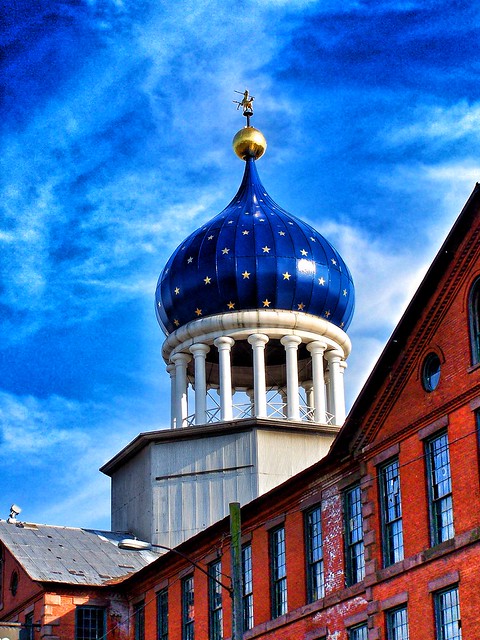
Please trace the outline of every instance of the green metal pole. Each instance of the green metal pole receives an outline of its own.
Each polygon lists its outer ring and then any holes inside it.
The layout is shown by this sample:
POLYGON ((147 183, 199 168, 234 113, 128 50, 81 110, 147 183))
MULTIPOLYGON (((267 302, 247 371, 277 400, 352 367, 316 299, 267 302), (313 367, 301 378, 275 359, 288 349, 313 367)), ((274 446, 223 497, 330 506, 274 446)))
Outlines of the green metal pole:
POLYGON ((243 623, 242 600, 242 574, 241 551, 241 524, 240 503, 236 502, 229 505, 230 511, 231 556, 232 601, 232 640, 243 640, 243 623))

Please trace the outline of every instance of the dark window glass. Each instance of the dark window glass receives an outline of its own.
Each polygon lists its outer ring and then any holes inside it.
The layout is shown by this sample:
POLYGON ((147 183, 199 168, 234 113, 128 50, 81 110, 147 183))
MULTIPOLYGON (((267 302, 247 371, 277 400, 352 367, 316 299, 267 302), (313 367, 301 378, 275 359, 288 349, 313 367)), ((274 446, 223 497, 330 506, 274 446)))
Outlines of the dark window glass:
POLYGON ((380 468, 379 475, 381 510, 383 553, 384 566, 388 566, 402 560, 404 556, 403 551, 403 534, 401 501, 399 467, 398 460, 393 460, 380 468))
POLYGON ((188 576, 182 580, 182 640, 194 640, 194 580, 193 576, 188 576))
POLYGON ((480 278, 478 278, 471 289, 469 301, 469 318, 470 330, 471 350, 472 364, 476 364, 480 363, 480 278))
POLYGON ((321 516, 321 507, 319 506, 306 513, 305 517, 306 537, 307 573, 307 594, 308 602, 313 602, 324 596, 324 575, 323 552, 322 539, 321 516))
POLYGON ((135 640, 145 640, 145 602, 141 601, 134 605, 134 622, 135 640))
POLYGON ((441 365, 439 357, 434 353, 430 353, 425 359, 422 371, 422 381, 424 389, 429 392, 435 390, 440 380, 441 365))
POLYGON ((458 588, 456 587, 435 594, 435 607, 436 629, 436 640, 462 640, 458 592, 458 588))
POLYGON ((453 512, 452 491, 448 441, 447 434, 443 433, 426 443, 426 453, 430 509, 431 531, 431 543, 434 545, 454 537, 453 512))
POLYGON ((25 617, 25 634, 21 635, 22 639, 27 640, 34 640, 33 612, 28 614, 25 617))
POLYGON ((106 637, 105 618, 105 609, 101 607, 81 606, 76 608, 75 617, 75 640, 100 640, 106 637))
POLYGON ((368 632, 366 623, 358 626, 350 628, 348 631, 348 640, 368 640, 368 632))
POLYGON ((157 640, 168 640, 168 589, 163 589, 157 593, 157 640))
POLYGON ((408 620, 406 607, 402 607, 386 612, 387 630, 387 640, 409 640, 408 620))
POLYGON ((242 562, 243 592, 242 596, 243 604, 243 625, 244 631, 253 628, 254 621, 253 616, 253 589, 252 566, 252 551, 250 543, 242 548, 242 562))
POLYGON ((222 588, 218 581, 221 580, 221 561, 217 561, 209 565, 209 575, 210 577, 208 582, 209 596, 209 640, 222 640, 223 634, 222 609, 222 588))
POLYGON ((287 590, 286 567, 285 532, 284 527, 279 527, 271 532, 270 537, 271 567, 271 581, 272 603, 272 619, 287 613, 287 590))
POLYGON ((346 561, 346 576, 347 586, 351 585, 363 580, 365 573, 364 548, 363 539, 363 524, 361 504, 361 493, 360 488, 358 485, 345 492, 345 539, 346 561))

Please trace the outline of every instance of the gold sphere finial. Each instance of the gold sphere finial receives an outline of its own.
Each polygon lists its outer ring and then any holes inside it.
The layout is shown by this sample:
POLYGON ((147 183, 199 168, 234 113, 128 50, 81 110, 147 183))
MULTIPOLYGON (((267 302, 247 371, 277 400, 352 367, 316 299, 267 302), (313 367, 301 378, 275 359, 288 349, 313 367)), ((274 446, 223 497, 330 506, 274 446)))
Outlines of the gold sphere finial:
POLYGON ((247 126, 237 132, 233 140, 233 147, 235 152, 241 159, 246 160, 250 158, 258 159, 263 155, 266 149, 267 145, 265 138, 259 130, 250 125, 250 117, 253 116, 253 102, 255 98, 249 94, 248 88, 244 92, 234 91, 244 96, 241 101, 234 100, 233 102, 237 105, 237 110, 242 106, 242 112, 247 120, 247 126))
POLYGON ((264 153, 267 146, 266 140, 261 131, 251 126, 247 126, 238 131, 234 137, 233 142, 233 148, 236 154, 243 160, 250 158, 259 159, 264 153))

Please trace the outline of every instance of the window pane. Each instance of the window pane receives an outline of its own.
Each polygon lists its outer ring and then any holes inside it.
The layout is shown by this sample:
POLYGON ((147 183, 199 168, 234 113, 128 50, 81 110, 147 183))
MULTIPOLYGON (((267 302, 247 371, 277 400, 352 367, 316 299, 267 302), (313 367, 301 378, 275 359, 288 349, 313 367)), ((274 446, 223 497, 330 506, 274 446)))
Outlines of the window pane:
POLYGON ((157 640, 168 640, 168 593, 167 589, 164 589, 157 594, 157 640))
POLYGON ((387 640, 409 640, 409 635, 407 613, 406 607, 403 607, 387 612, 387 640))
POLYGON ((285 530, 283 526, 271 532, 270 544, 271 554, 271 578, 272 600, 272 617, 274 618, 287 613, 287 593, 286 570, 285 541, 285 530))
POLYGON ((454 534, 452 491, 448 441, 447 434, 445 433, 426 443, 427 458, 431 523, 431 541, 433 545, 452 538, 454 534))
POLYGON ((321 507, 317 507, 306 514, 306 541, 307 563, 307 592, 308 602, 313 602, 324 596, 324 577, 323 554, 322 538, 321 519, 321 507))
POLYGON ((345 493, 345 531, 346 563, 346 575, 347 585, 351 585, 363 580, 365 567, 364 558, 363 531, 363 522, 361 510, 361 496, 360 487, 356 486, 345 493))
POLYGON ((474 284, 470 293, 469 308, 470 333, 471 347, 472 364, 478 364, 480 361, 480 278, 478 278, 474 284))
POLYGON ((438 640, 462 640, 460 617, 460 612, 458 594, 458 588, 454 588, 435 594, 436 631, 438 640))
POLYGON ((243 584, 243 625, 244 631, 253 628, 254 621, 253 620, 253 589, 252 566, 252 554, 251 545, 247 545, 242 548, 242 562, 243 584))
POLYGON ((194 580, 192 575, 183 579, 182 584, 182 636, 183 640, 194 640, 194 580))
POLYGON ((135 640, 144 640, 145 636, 145 628, 144 619, 145 603, 144 601, 137 603, 134 607, 134 614, 135 636, 135 640))
POLYGON ((352 628, 348 630, 348 640, 368 640, 368 636, 367 625, 365 624, 352 628))
POLYGON ((382 529, 382 536, 384 560, 384 567, 403 560, 403 531, 401 501, 400 486, 399 467, 398 460, 394 460, 381 468, 379 473, 382 529))
POLYGON ((75 640, 102 640, 105 636, 105 609, 101 607, 94 607, 82 606, 76 608, 75 636, 75 640))
POLYGON ((222 588, 218 581, 221 580, 221 561, 217 561, 209 565, 209 636, 210 640, 222 640, 223 633, 222 606, 222 588))

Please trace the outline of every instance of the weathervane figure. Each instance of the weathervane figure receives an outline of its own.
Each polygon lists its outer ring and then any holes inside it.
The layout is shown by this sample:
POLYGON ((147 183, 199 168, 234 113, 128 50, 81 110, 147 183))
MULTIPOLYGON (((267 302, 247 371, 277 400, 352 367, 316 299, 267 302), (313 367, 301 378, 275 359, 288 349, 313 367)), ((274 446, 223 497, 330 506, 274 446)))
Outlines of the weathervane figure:
POLYGON ((234 90, 237 93, 243 95, 243 100, 239 101, 234 100, 233 102, 237 104, 237 110, 242 107, 243 114, 247 119, 247 126, 250 126, 250 118, 253 114, 253 102, 255 98, 249 94, 248 88, 243 92, 234 90))

